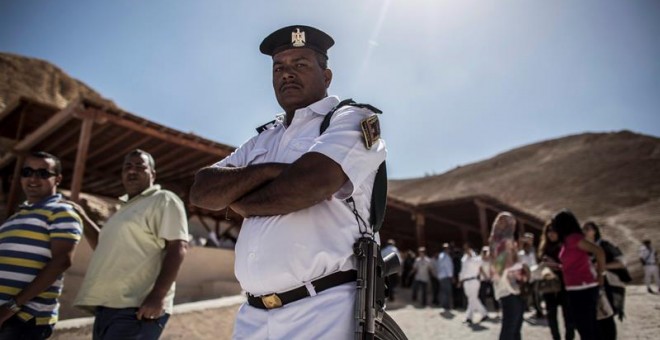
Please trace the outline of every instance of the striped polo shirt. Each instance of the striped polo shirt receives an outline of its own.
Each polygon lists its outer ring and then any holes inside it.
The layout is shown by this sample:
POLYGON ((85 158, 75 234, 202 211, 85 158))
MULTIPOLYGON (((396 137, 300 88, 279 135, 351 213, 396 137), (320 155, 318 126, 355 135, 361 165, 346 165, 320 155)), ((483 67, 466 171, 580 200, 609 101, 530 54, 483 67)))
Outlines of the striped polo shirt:
MULTIPOLYGON (((0 226, 0 304, 14 297, 32 281, 43 267, 51 260, 50 240, 64 240, 76 243, 80 241, 82 229, 82 222, 80 218, 70 205, 60 202, 62 195, 56 194, 31 205, 25 203, 19 207, 19 211, 9 218, 5 223, 0 226)), ((17 316, 26 321, 36 317, 36 325, 53 324, 57 322, 59 304, 57 300, 61 293, 63 285, 63 275, 60 275, 56 281, 47 289, 23 305, 17 316)))

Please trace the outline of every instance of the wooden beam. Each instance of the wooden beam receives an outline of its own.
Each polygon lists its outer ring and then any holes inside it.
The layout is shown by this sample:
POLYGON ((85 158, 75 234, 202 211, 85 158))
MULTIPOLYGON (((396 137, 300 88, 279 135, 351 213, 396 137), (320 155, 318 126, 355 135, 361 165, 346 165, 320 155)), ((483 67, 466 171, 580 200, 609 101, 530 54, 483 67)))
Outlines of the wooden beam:
POLYGON ((425 228, 425 215, 422 213, 417 212, 413 216, 414 219, 416 224, 416 231, 417 243, 418 247, 421 247, 426 245, 425 228))
MULTIPOLYGON (((57 154, 62 158, 64 158, 69 154, 75 150, 77 151, 79 149, 79 145, 72 143, 65 148, 60 149, 59 153, 57 154)), ((94 137, 99 135, 103 130, 108 128, 110 126, 106 125, 99 125, 97 124, 95 129, 94 130, 90 140, 90 141, 95 138, 94 137)), ((83 124, 85 120, 89 120, 89 118, 83 118, 83 124)), ((88 151, 87 160, 89 160, 89 153, 88 151)), ((81 127, 82 129, 82 124, 81 127)))
MULTIPOLYGON (((512 206, 508 206, 508 211, 514 215, 519 222, 524 223, 533 227, 540 230, 542 229, 542 225, 538 223, 532 221, 533 219, 537 219, 537 217, 523 211, 512 206)), ((501 212, 506 210, 499 207, 494 206, 483 201, 479 199, 475 199, 475 204, 480 205, 493 211, 497 213, 501 212)))
POLYGON ((124 142, 130 135, 134 133, 134 131, 130 130, 126 130, 128 131, 124 131, 121 135, 117 136, 111 141, 106 143, 101 146, 96 148, 91 152, 88 155, 88 160, 93 160, 93 156, 94 157, 101 154, 105 152, 119 143, 124 142))
POLYGON ((60 111, 54 115, 38 128, 24 138, 15 145, 12 151, 11 151, 0 160, 0 168, 5 167, 11 161, 15 155, 29 150, 44 139, 73 118, 74 113, 80 106, 80 102, 77 99, 69 104, 66 108, 60 111), (6 157, 12 154, 14 154, 14 156, 6 157))
POLYGON ((427 212, 426 215, 427 217, 443 223, 455 226, 459 228, 460 229, 466 228, 467 229, 476 229, 479 227, 459 222, 442 217, 434 213, 427 212))
POLYGON ((487 218, 486 209, 484 206, 477 203, 478 212, 479 214, 480 228, 481 236, 483 244, 488 244, 489 235, 489 231, 487 218))
POLYGON ((14 169, 13 176, 7 201, 7 207, 6 211, 7 213, 7 217, 11 216, 16 210, 18 203, 19 190, 21 189, 20 178, 21 178, 20 174, 25 159, 25 155, 18 155, 14 169))
POLYGON ((84 175, 88 149, 94 123, 94 119, 86 116, 83 121, 80 131, 80 135, 79 140, 71 186, 71 198, 74 202, 78 202, 84 175))
MULTIPOLYGON (((196 160, 200 158, 200 155, 196 152, 189 152, 183 155, 175 153, 168 153, 173 154, 177 157, 171 161, 168 159, 172 156, 166 157, 161 157, 158 164, 156 164, 156 170, 160 172, 165 172, 170 169, 174 169, 181 168, 181 164, 189 163, 192 158, 196 160)), ((206 155, 201 155, 202 157, 206 155)))
POLYGON ((2 110, 0 113, 0 122, 3 120, 12 113, 17 106, 21 103, 21 99, 16 99, 4 107, 0 107, 2 110))
POLYGON ((201 151, 224 157, 229 154, 226 150, 222 150, 216 147, 197 142, 192 140, 186 139, 180 137, 154 128, 150 126, 143 125, 133 121, 96 109, 90 109, 96 111, 96 113, 104 119, 113 124, 127 128, 167 142, 192 148, 201 151))
POLYGON ((107 173, 107 165, 118 167, 116 168, 120 170, 123 163, 123 159, 128 152, 133 150, 145 143, 152 138, 148 136, 144 136, 144 137, 120 150, 115 150, 111 156, 107 156, 104 160, 98 161, 90 165, 90 169, 97 170, 101 170, 107 173), (122 159, 121 163, 118 159, 122 159))
POLYGON ((48 150, 54 151, 52 153, 57 155, 60 158, 62 158, 62 154, 60 152, 56 152, 53 150, 59 150, 60 145, 62 144, 79 132, 79 130, 77 129, 70 129, 66 131, 58 131, 58 134, 57 139, 53 140, 52 138, 50 142, 49 142, 47 146, 48 150))

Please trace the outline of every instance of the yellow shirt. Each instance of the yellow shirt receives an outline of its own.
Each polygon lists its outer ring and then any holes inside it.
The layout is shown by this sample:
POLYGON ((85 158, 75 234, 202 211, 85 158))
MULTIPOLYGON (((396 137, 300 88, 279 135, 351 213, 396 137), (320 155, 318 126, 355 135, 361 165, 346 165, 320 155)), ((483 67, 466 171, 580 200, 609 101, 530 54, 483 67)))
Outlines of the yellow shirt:
MULTIPOLYGON (((101 230, 98 242, 79 292, 74 303, 78 307, 93 312, 96 306, 103 306, 113 308, 124 308, 139 307, 150 292, 160 272, 164 255, 165 240, 188 240, 187 220, 183 203, 174 193, 161 189, 159 185, 153 185, 140 194, 125 202, 121 209, 108 220, 101 230)), ((175 289, 174 283, 165 297, 165 311, 171 314, 175 289)), ((125 200, 126 196, 119 199, 125 200)))

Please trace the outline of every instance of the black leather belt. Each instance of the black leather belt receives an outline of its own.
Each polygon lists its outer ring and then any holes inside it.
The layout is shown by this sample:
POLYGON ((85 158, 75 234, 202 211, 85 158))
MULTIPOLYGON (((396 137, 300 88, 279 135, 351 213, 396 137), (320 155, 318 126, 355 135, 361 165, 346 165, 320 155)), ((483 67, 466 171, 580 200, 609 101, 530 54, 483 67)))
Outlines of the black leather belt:
MULTIPOLYGON (((290 303, 310 296, 309 292, 306 286, 302 286, 285 292, 259 296, 254 296, 246 292, 248 304, 254 307, 262 309, 269 309, 278 308, 290 303)), ((357 270, 351 270, 349 271, 342 271, 331 274, 313 281, 311 283, 317 293, 319 293, 330 288, 343 284, 357 280, 357 270)))

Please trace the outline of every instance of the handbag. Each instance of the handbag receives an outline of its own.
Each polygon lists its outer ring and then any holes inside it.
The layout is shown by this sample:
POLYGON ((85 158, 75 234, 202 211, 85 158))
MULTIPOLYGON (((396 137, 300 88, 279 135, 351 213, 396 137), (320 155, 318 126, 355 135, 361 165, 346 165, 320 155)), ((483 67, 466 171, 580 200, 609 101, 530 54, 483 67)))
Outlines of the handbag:
POLYGON ((607 297, 605 290, 601 288, 599 291, 599 295, 597 305, 597 320, 600 320, 608 318, 614 315, 614 311, 607 297))
POLYGON ((545 278, 536 282, 538 292, 542 294, 557 293, 562 290, 562 284, 559 278, 555 276, 551 278, 545 278))

